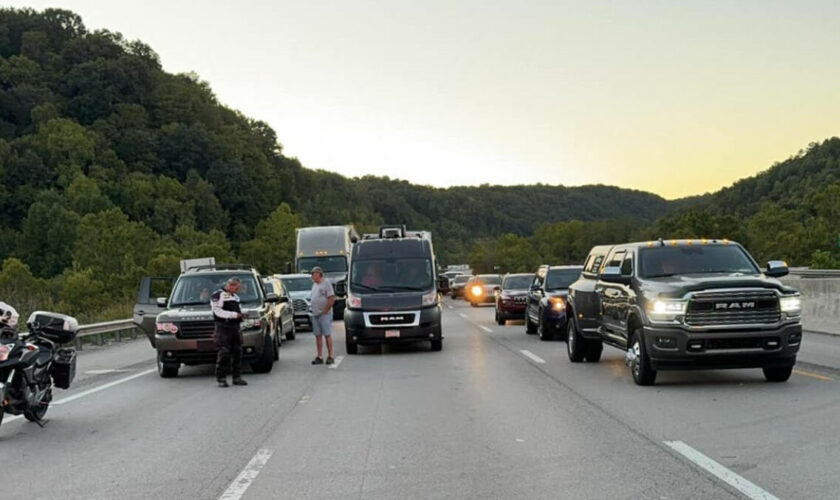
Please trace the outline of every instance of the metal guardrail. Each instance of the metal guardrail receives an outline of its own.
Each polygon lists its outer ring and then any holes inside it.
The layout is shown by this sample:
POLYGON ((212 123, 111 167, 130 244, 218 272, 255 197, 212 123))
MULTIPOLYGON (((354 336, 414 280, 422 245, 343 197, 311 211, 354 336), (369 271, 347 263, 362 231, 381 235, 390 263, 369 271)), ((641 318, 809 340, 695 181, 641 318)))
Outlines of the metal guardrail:
POLYGON ((815 269, 793 268, 789 270, 791 276, 805 278, 840 278, 840 270, 832 269, 815 269))
POLYGON ((137 328, 132 318, 127 319, 84 325, 80 325, 75 342, 75 346, 77 350, 82 350, 82 338, 96 336, 96 345, 103 345, 103 334, 109 333, 113 333, 117 342, 121 341, 123 333, 129 333, 132 339, 137 339, 137 328))

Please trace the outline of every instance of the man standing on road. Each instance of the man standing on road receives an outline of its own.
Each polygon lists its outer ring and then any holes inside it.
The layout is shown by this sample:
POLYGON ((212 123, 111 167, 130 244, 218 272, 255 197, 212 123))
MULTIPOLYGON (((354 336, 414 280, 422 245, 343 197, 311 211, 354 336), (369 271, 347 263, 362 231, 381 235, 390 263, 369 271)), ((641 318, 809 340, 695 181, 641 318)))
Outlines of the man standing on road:
POLYGON ((323 270, 319 267, 314 267, 311 272, 313 283, 310 299, 310 307, 313 318, 313 332, 316 338, 317 354, 316 358, 312 362, 313 365, 324 364, 322 356, 323 352, 322 337, 324 338, 327 346, 328 356, 326 362, 328 365, 333 364, 334 360, 333 355, 333 345, 331 336, 332 320, 332 310, 335 300, 335 296, 333 288, 330 282, 323 275, 323 270))
POLYGON ((242 283, 239 278, 233 277, 228 279, 224 288, 215 292, 211 296, 211 306, 215 323, 215 339, 216 345, 219 349, 217 357, 216 370, 216 376, 219 387, 229 387, 226 380, 228 372, 232 371, 233 378, 232 383, 236 385, 244 386, 248 384, 241 377, 242 338, 240 323, 243 317, 240 307, 240 300, 237 294, 242 283))

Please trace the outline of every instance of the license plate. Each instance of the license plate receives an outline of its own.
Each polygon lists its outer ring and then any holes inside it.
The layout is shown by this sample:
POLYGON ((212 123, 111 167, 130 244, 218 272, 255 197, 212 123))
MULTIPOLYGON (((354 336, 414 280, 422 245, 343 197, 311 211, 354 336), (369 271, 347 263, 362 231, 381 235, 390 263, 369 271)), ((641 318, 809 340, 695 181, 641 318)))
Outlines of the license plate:
POLYGON ((385 335, 386 338, 399 338, 400 336, 400 331, 398 330, 386 330, 385 335))
POLYGON ((216 350, 216 348, 215 341, 198 341, 197 344, 197 350, 202 351, 211 351, 216 350))

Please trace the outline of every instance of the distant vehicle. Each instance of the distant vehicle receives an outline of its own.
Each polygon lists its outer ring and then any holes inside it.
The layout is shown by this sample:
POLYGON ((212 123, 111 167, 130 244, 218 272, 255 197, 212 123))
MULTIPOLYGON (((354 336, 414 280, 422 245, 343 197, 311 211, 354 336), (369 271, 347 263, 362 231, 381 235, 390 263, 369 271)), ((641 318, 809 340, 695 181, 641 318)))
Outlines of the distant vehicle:
POLYGON ((344 317, 347 354, 356 354, 360 345, 430 341, 432 351, 440 351, 442 347, 441 309, 435 274, 435 258, 429 232, 406 232, 402 226, 385 226, 380 229, 379 238, 366 237, 354 245, 351 261, 347 307, 344 317))
POLYGON ((449 274, 454 273, 456 275, 463 274, 468 275, 472 275, 473 271, 471 267, 467 264, 460 264, 456 265, 447 265, 445 268, 444 274, 447 274, 447 276, 454 277, 449 274))
POLYGON ((271 294, 277 295, 278 299, 273 308, 270 308, 270 318, 271 324, 279 340, 278 344, 282 346, 282 340, 294 340, 296 332, 295 328, 294 311, 290 296, 282 282, 275 277, 263 278, 263 287, 267 297, 271 294))
POLYGON ((527 296, 527 307, 525 317, 526 333, 530 334, 537 333, 541 340, 552 340, 558 336, 565 338, 567 315, 566 304, 569 286, 581 276, 582 266, 551 266, 545 265, 540 267, 535 275, 527 296))
POLYGON ((458 275, 453 278, 450 283, 450 294, 453 299, 457 299, 459 297, 465 298, 466 283, 470 280, 472 276, 468 275, 458 275))
POLYGON ((572 362, 599 361, 603 342, 625 351, 625 360, 637 385, 652 385, 659 369, 762 368, 766 379, 771 382, 784 382, 790 377, 802 339, 801 298, 798 292, 776 280, 789 272, 784 261, 770 261, 763 271, 743 247, 733 241, 704 239, 647 242, 595 247, 589 252, 581 278, 570 287, 567 338, 567 355, 572 362))
POLYGON ((500 290, 502 282, 501 276, 497 274, 483 274, 472 277, 466 286, 466 297, 472 307, 476 307, 481 304, 495 303, 496 297, 496 292, 500 290))
POLYGON ((352 247, 359 237, 353 226, 329 226, 297 228, 296 233, 297 241, 295 259, 295 273, 308 273, 315 267, 320 267, 324 272, 325 276, 332 284, 336 295, 336 299, 333 309, 333 315, 335 319, 341 319, 345 307, 347 276, 352 247))
POLYGON ((242 286, 238 294, 241 301, 241 308, 246 317, 241 324, 243 340, 243 362, 249 362, 253 370, 258 373, 270 372, 278 355, 280 340, 271 327, 269 320, 273 307, 280 299, 275 295, 266 293, 261 285, 262 279, 253 267, 243 264, 218 264, 220 265, 192 267, 178 277, 169 296, 153 295, 172 283, 172 278, 162 277, 144 277, 141 281, 140 290, 134 312, 134 321, 148 336, 152 345, 157 351, 157 363, 159 375, 165 378, 176 377, 181 365, 215 364, 218 349, 214 340, 215 327, 210 304, 210 295, 223 287, 229 278, 236 277, 241 280, 242 286))
POLYGON ((505 325, 507 320, 513 320, 524 319, 527 305, 528 293, 530 287, 534 280, 534 273, 521 273, 519 274, 508 274, 503 277, 500 293, 496 297, 495 319, 498 325, 505 325))
POLYGON ((308 274, 284 274, 282 275, 275 275, 284 285, 290 297, 294 312, 294 321, 296 329, 301 329, 312 330, 312 319, 310 307, 310 296, 313 283, 311 276, 308 274))

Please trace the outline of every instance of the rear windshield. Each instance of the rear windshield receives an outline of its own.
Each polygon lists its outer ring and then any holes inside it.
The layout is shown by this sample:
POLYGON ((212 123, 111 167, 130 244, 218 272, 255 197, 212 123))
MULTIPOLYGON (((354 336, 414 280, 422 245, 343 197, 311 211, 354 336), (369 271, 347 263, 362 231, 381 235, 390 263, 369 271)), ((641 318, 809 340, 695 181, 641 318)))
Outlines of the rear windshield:
POLYGON ((479 281, 485 284, 492 285, 501 285, 502 280, 500 275, 481 275, 477 277, 477 281, 479 281))
POLYGON ((215 273, 211 275, 185 275, 178 280, 173 290, 169 306, 197 305, 209 304, 211 294, 224 286, 229 278, 236 277, 241 280, 241 287, 238 293, 241 303, 258 302, 260 298, 257 283, 252 274, 226 273, 215 273))
POLYGON ((505 279, 502 286, 503 290, 527 290, 530 286, 534 279, 534 275, 522 275, 520 276, 510 276, 505 279))
POLYGON ((737 273, 756 274, 760 272, 744 250, 739 245, 713 245, 709 246, 699 245, 682 245, 647 248, 640 249, 640 276, 647 278, 663 277, 685 274, 737 273))
POLYGON ((568 289, 574 282, 578 280, 581 274, 581 269, 564 269, 562 270, 549 270, 547 274, 546 283, 546 290, 557 290, 568 289))
POLYGON ((432 267, 431 260, 418 258, 398 258, 396 259, 386 259, 354 260, 352 264, 350 288, 357 293, 383 293, 407 291, 427 291, 434 287, 432 267))
POLYGON ((463 284, 467 282, 472 277, 468 275, 459 275, 454 278, 453 283, 459 284, 463 284))
POLYGON ((290 292, 309 291, 312 289, 313 283, 312 279, 308 277, 300 277, 296 278, 283 278, 282 281, 286 288, 290 292))

